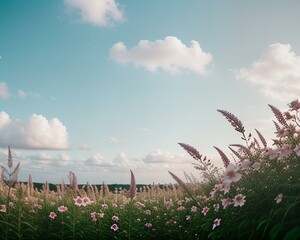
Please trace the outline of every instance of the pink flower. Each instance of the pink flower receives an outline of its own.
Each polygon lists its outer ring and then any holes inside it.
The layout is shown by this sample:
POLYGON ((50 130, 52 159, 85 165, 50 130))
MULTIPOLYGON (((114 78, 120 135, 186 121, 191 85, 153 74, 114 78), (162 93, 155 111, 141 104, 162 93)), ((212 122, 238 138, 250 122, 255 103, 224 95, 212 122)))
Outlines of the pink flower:
POLYGON ((104 216, 105 214, 101 212, 96 214, 100 217, 98 218, 104 218, 104 216))
POLYGON ((221 219, 216 218, 214 221, 214 223, 212 229, 213 230, 218 226, 220 226, 221 219))
POLYGON ((107 209, 108 207, 108 205, 106 204, 102 204, 102 208, 107 209))
POLYGON ((42 209, 42 205, 36 204, 34 204, 34 208, 37 209, 42 209))
POLYGON ((241 206, 239 207, 243 206, 246 201, 245 198, 246 197, 241 194, 237 194, 233 200, 234 204, 234 207, 241 206))
POLYGON ((280 151, 277 149, 268 148, 266 152, 269 157, 270 160, 273 160, 279 157, 280 151))
POLYGON ((0 212, 6 212, 6 206, 7 205, 4 204, 0 205, 0 212))
POLYGON ((135 204, 138 209, 140 209, 146 206, 144 204, 140 202, 136 202, 136 204, 135 204))
POLYGON ((82 198, 83 205, 82 203, 83 206, 89 205, 93 203, 94 202, 90 200, 90 198, 85 196, 85 197, 82 198))
POLYGON ((223 190, 224 194, 228 193, 230 189, 230 184, 225 184, 223 187, 222 192, 223 190))
POLYGON ((151 223, 146 223, 145 226, 149 228, 153 226, 152 225, 151 223))
POLYGON ((261 163, 259 162, 255 162, 252 166, 253 169, 255 170, 259 170, 261 166, 261 163))
POLYGON ((188 214, 186 217, 186 220, 190 220, 191 218, 190 214, 189 216, 188 214))
POLYGON ((287 144, 283 144, 283 145, 280 150, 280 156, 281 158, 288 157, 292 152, 291 145, 287 144))
POLYGON ((83 203, 82 198, 78 196, 75 200, 74 198, 75 204, 75 205, 80 207, 81 205, 82 207, 83 203))
POLYGON ((114 215, 112 218, 113 221, 116 222, 120 219, 118 217, 114 215))
POLYGON ((92 219, 93 222, 96 222, 97 220, 97 213, 96 212, 92 212, 90 215, 92 219))
POLYGON ((295 146, 294 150, 297 156, 300 156, 300 145, 296 147, 295 146))
POLYGON ((191 208, 191 212, 195 213, 196 211, 197 213, 197 207, 196 206, 192 206, 191 208))
POLYGON ((245 170, 250 168, 251 164, 251 162, 247 159, 245 159, 245 160, 241 162, 241 169, 245 170))
POLYGON ((234 165, 231 163, 230 162, 227 168, 223 177, 223 181, 226 183, 236 182, 240 180, 241 178, 241 174, 236 171, 238 170, 236 170, 234 165))
POLYGON ((117 208, 119 206, 115 203, 113 203, 112 206, 113 208, 117 208))
POLYGON ((111 228, 113 231, 117 231, 119 228, 117 224, 113 224, 111 227, 111 228))
POLYGON ((287 136, 288 136, 288 130, 284 127, 280 128, 278 131, 274 132, 277 133, 277 137, 279 138, 283 138, 287 136))
POLYGON ((146 215, 151 215, 151 211, 150 210, 146 210, 144 211, 146 215))
POLYGON ((204 207, 202 210, 203 215, 206 216, 209 210, 209 208, 208 207, 204 207))
POLYGON ((62 204, 59 208, 58 206, 58 211, 61 212, 65 212, 69 209, 63 205, 62 204))
POLYGON ((296 110, 300 109, 300 102, 299 104, 298 100, 296 100, 292 101, 289 105, 289 106, 291 109, 292 110, 298 111, 296 110))
POLYGON ((214 211, 217 212, 218 212, 220 205, 218 204, 214 204, 213 207, 214 207, 214 211))
POLYGON ((232 204, 232 203, 231 199, 227 198, 228 199, 222 199, 221 202, 224 210, 228 205, 232 204))
POLYGON ((185 210, 185 207, 183 206, 179 206, 177 209, 177 211, 181 211, 185 210))
POLYGON ((281 202, 283 197, 284 196, 280 193, 281 194, 278 194, 274 200, 275 200, 277 204, 281 202))
POLYGON ((50 212, 49 216, 51 219, 55 219, 57 216, 55 212, 50 212))

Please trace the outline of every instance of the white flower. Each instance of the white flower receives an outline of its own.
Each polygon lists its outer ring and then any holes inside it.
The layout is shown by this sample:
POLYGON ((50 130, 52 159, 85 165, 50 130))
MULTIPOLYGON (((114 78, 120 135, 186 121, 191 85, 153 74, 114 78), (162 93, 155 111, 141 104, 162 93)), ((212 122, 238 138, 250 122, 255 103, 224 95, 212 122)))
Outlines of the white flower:
POLYGON ((278 194, 274 200, 275 200, 277 204, 281 202, 283 197, 282 193, 278 194))
POLYGON ((243 206, 246 201, 245 198, 246 197, 241 194, 237 194, 233 200, 234 204, 234 207, 241 206, 239 207, 243 206))
POLYGON ((241 178, 241 174, 236 171, 238 170, 236 170, 234 165, 231 163, 230 162, 227 168, 223 177, 223 182, 227 183, 236 182, 240 180, 241 178))

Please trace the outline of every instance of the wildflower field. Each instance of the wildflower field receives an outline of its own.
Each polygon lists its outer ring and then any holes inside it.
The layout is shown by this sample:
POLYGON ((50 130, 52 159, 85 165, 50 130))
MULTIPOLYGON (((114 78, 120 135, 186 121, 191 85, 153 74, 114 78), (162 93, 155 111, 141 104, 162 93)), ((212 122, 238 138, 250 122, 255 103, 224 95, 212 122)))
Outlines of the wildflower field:
POLYGON ((117 189, 111 192, 104 183, 99 187, 88 184, 78 189, 75 173, 70 172, 69 176, 70 184, 58 184, 55 190, 50 190, 48 182, 44 184, 41 190, 35 189, 30 175, 28 183, 18 183, 17 178, 20 167, 20 162, 15 168, 10 148, 8 150, 8 164, 7 168, 2 167, 0 187, 0 239, 7 239, 286 239, 300 239, 300 121, 299 117, 300 103, 296 100, 289 103, 289 112, 282 112, 274 106, 268 105, 276 118, 274 122, 276 131, 272 146, 268 146, 264 137, 256 128, 255 135, 247 134, 242 122, 234 115, 224 110, 218 110, 231 124, 242 138, 243 144, 235 144, 228 146, 232 156, 230 160, 221 149, 215 147, 224 165, 223 169, 216 168, 209 159, 201 154, 193 147, 183 143, 178 143, 195 161, 195 168, 199 170, 200 178, 185 173, 186 180, 181 179, 171 172, 168 172, 178 184, 160 186, 154 184, 137 189, 134 173, 128 170, 131 178, 130 189, 117 189))

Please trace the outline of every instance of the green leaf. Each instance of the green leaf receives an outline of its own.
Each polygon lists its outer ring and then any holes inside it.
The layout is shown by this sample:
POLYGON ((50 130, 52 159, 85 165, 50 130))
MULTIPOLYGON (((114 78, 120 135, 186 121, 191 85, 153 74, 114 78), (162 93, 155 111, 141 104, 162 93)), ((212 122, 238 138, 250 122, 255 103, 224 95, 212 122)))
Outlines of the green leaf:
POLYGON ((283 240, 298 240, 300 237, 300 227, 294 227, 294 228, 287 232, 287 234, 285 235, 283 240))
POLYGON ((262 217, 261 220, 258 225, 256 229, 257 230, 259 230, 262 226, 270 221, 270 218, 266 217, 262 217))
POLYGON ((283 225, 284 224, 281 223, 277 224, 273 227, 272 228, 270 232, 270 239, 276 239, 277 236, 280 231, 283 227, 283 225))

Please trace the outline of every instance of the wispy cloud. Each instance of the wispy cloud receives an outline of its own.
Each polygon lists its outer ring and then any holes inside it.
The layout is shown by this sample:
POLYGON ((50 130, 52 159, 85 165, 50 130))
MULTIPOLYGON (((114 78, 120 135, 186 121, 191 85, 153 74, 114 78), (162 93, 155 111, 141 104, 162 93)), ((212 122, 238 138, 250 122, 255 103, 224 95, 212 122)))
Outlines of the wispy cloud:
POLYGON ((8 100, 10 97, 11 96, 9 91, 8 88, 7 84, 4 82, 0 82, 0 99, 8 100))
POLYGON ((115 22, 124 22, 125 20, 124 11, 115 0, 64 0, 65 4, 69 7, 78 10, 81 16, 82 21, 90 24, 102 27, 105 26, 111 26, 115 22))
POLYGON ((141 128, 140 129, 140 130, 145 132, 149 132, 152 131, 148 128, 143 128, 145 127, 141 128))
POLYGON ((79 148, 79 149, 84 150, 90 150, 90 146, 88 144, 84 143, 80 145, 79 148))
POLYGON ((276 43, 268 46, 261 55, 259 59, 255 61, 247 68, 242 68, 238 70, 234 70, 235 75, 237 79, 242 79, 247 81, 259 87, 261 92, 266 96, 277 99, 284 102, 288 102, 300 96, 300 56, 297 56, 291 49, 291 45, 285 44, 276 43))
POLYGON ((15 148, 32 149, 66 149, 69 147, 68 140, 68 134, 65 126, 61 123, 59 119, 55 118, 51 120, 47 120, 44 116, 35 114, 31 115, 26 121, 22 121, 18 119, 14 121, 10 119, 9 115, 5 112, 1 111, 0 114, 0 146, 5 146, 10 145, 15 148))
POLYGON ((188 70, 202 75, 208 73, 208 68, 213 58, 211 54, 203 51, 197 41, 191 41, 191 45, 189 48, 176 37, 172 36, 167 36, 165 39, 152 42, 147 40, 141 40, 138 45, 129 50, 122 42, 115 43, 110 50, 110 57, 118 63, 122 64, 131 63, 138 67, 141 66, 145 68, 149 71, 153 72, 160 68, 165 71, 173 74, 178 72, 181 70, 188 70))
POLYGON ((118 139, 114 137, 110 137, 107 141, 107 143, 112 144, 119 144, 123 142, 123 141, 118 139))
POLYGON ((24 90, 20 89, 18 91, 18 95, 20 98, 33 97, 37 99, 43 98, 42 97, 42 95, 34 92, 25 92, 24 90))

